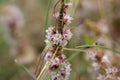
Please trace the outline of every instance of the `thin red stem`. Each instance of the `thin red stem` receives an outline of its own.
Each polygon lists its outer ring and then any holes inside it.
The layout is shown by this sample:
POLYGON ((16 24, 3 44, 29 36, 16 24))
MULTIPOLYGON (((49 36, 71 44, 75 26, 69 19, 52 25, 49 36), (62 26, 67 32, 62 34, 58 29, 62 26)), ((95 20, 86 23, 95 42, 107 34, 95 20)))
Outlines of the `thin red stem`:
POLYGON ((61 0, 58 0, 54 6, 53 9, 54 7, 53 12, 54 16, 56 12, 57 11, 55 11, 58 4, 61 0))
MULTIPOLYGON (((58 4, 58 2, 59 4, 61 0, 58 0, 55 4, 53 8, 54 8, 53 11, 54 16, 56 13, 56 11, 55 11, 58 4)), ((56 22, 55 25, 56 31, 57 29, 58 23, 58 19, 55 17, 56 22)))

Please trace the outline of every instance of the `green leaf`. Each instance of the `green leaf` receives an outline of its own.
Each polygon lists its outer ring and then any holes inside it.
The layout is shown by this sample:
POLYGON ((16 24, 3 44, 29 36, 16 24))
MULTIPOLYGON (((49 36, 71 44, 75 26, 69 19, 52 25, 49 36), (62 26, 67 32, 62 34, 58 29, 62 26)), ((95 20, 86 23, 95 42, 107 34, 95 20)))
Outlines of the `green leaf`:
POLYGON ((84 35, 85 44, 92 44, 93 42, 91 38, 90 39, 89 35, 85 34, 87 35, 84 35))

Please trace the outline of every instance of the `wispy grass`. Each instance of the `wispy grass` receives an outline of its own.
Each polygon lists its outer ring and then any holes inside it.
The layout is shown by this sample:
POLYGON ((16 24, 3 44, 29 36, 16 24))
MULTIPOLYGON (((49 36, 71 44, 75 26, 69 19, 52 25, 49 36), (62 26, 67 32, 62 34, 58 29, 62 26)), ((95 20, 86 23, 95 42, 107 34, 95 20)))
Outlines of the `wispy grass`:
POLYGON ((16 63, 27 72, 29 76, 35 80, 36 80, 36 76, 26 67, 22 64, 20 63, 18 62, 20 61, 15 60, 16 63))
POLYGON ((75 47, 78 48, 85 48, 83 49, 90 48, 100 48, 112 51, 112 52, 119 53, 120 55, 120 51, 116 50, 115 49, 104 46, 96 45, 83 45, 75 47))
POLYGON ((52 3, 52 0, 48 0, 48 3, 46 15, 45 19, 46 17, 45 24, 45 28, 46 30, 49 26, 49 14, 52 3))

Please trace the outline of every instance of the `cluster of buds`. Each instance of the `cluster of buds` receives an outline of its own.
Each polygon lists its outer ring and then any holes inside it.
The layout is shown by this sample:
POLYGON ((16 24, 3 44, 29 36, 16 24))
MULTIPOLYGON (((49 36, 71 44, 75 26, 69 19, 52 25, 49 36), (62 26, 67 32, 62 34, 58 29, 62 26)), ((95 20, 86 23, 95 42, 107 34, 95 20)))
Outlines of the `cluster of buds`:
POLYGON ((58 32, 58 29, 57 31, 55 27, 51 27, 47 30, 46 31, 47 35, 46 36, 46 41, 45 39, 46 44, 53 45, 54 46, 58 46, 58 45, 62 47, 66 46, 67 42, 71 39, 72 35, 71 31, 69 30, 71 29, 63 29, 63 33, 62 34, 58 32))
POLYGON ((113 64, 110 62, 109 55, 107 54, 109 54, 107 50, 103 50, 99 49, 100 50, 93 49, 89 49, 91 50, 87 50, 86 53, 86 55, 87 53, 86 58, 92 62, 92 67, 96 72, 97 70, 98 76, 96 80, 120 80, 119 76, 118 78, 118 73, 119 71, 117 67, 111 65, 113 64), (102 50, 104 53, 101 53, 102 50))
POLYGON ((45 55, 44 60, 47 64, 47 62, 50 63, 48 67, 48 71, 50 76, 51 76, 51 80, 68 80, 70 75, 71 67, 70 68, 71 64, 68 61, 63 53, 63 49, 67 44, 70 39, 71 39, 72 35, 71 31, 69 30, 71 29, 64 28, 65 23, 66 25, 71 23, 71 21, 73 18, 68 15, 66 15, 66 11, 71 4, 69 2, 68 4, 64 4, 61 8, 61 10, 59 14, 58 12, 54 14, 54 18, 55 17, 57 21, 56 22, 57 24, 61 24, 62 22, 62 25, 57 25, 53 27, 49 27, 47 31, 46 29, 46 33, 47 33, 45 42, 47 46, 48 44, 49 48, 45 55), (61 28, 62 31, 58 31, 60 30, 57 28, 61 28), (62 18, 60 18, 61 16, 62 14, 62 18))
POLYGON ((68 14, 66 14, 67 9, 72 5, 71 3, 67 3, 63 5, 65 6, 62 8, 62 14, 58 12, 56 14, 55 12, 53 16, 57 19, 55 20, 60 21, 60 16, 63 15, 63 19, 62 20, 63 24, 67 24, 67 25, 71 23, 71 19, 72 20, 74 19, 68 14))
POLYGON ((50 27, 47 31, 46 29, 47 34, 46 39, 45 41, 47 45, 49 45, 50 48, 49 49, 46 54, 44 58, 45 61, 48 62, 50 61, 51 63, 49 66, 49 73, 51 74, 52 78, 51 80, 61 80, 65 79, 63 80, 67 80, 69 79, 70 71, 71 71, 70 64, 66 59, 65 55, 63 54, 63 50, 62 50, 67 44, 70 39, 71 39, 72 35, 71 31, 68 29, 63 30, 63 34, 59 33, 56 29, 55 31, 55 27, 50 27), (59 68, 61 69, 57 71, 57 72, 55 71, 59 68), (57 54, 56 51, 57 47, 59 47, 57 51, 57 54))
POLYGON ((120 80, 119 77, 116 76, 117 72, 118 74, 118 69, 115 67, 109 67, 105 69, 105 74, 104 75, 100 74, 99 75, 97 78, 97 80, 120 80))

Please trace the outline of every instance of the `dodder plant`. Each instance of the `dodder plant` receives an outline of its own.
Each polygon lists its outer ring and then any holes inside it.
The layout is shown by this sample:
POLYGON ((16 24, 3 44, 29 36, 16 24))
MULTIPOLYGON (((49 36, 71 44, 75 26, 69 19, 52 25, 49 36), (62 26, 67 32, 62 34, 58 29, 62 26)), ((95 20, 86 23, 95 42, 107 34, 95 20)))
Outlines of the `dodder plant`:
POLYGON ((55 17, 56 21, 56 22, 55 26, 51 27, 50 27, 46 30, 47 36, 46 34, 46 39, 45 41, 47 49, 46 47, 45 49, 41 55, 40 64, 39 62, 38 68, 37 68, 35 73, 37 77, 37 80, 43 80, 47 79, 54 80, 68 80, 69 78, 70 73, 71 69, 70 66, 71 66, 69 62, 66 59, 65 55, 63 53, 63 49, 67 44, 70 39, 71 39, 72 35, 71 31, 65 27, 67 25, 71 23, 71 21, 73 18, 68 15, 67 14, 67 10, 71 4, 72 3, 65 3, 65 0, 58 0, 54 7, 54 12, 53 16, 55 17), (60 12, 55 12, 56 7, 61 1, 61 7, 60 12))

